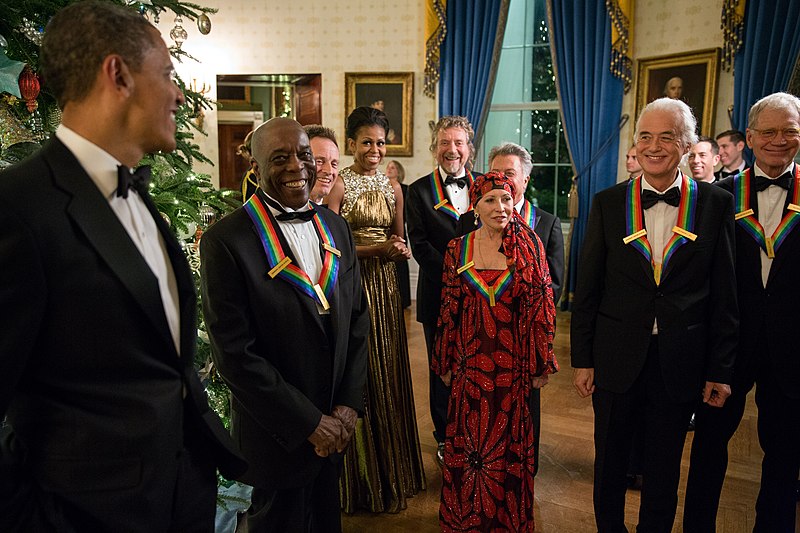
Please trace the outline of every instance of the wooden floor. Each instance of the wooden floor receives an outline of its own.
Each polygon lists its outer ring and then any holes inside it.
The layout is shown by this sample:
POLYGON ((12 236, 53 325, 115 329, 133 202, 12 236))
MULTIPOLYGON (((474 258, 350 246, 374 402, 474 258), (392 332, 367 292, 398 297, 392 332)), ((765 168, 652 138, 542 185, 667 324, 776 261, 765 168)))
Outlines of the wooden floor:
MULTIPOLYGON (((592 512, 593 416, 590 399, 580 399, 571 385, 572 372, 569 359, 569 313, 559 313, 555 349, 562 371, 542 390, 542 423, 539 473, 536 478, 536 495, 535 516, 538 533, 580 533, 596 531, 592 512)), ((428 489, 410 500, 408 509, 395 515, 361 513, 343 517, 344 532, 349 533, 376 531, 383 533, 431 533, 439 531, 438 514, 441 473, 435 462, 435 444, 428 407, 428 368, 422 326, 414 320, 413 311, 406 310, 406 317, 417 417, 428 484, 428 489)), ((762 453, 758 444, 756 430, 756 411, 751 392, 743 420, 730 445, 730 459, 726 482, 723 490, 718 518, 718 533, 740 533, 752 531, 754 520, 754 505, 758 490, 762 453)), ((681 532, 682 503, 688 466, 688 454, 692 437, 690 433, 685 446, 677 517, 673 532, 681 532)), ((639 495, 638 491, 628 491, 626 522, 630 531, 634 531, 638 513, 639 495)))

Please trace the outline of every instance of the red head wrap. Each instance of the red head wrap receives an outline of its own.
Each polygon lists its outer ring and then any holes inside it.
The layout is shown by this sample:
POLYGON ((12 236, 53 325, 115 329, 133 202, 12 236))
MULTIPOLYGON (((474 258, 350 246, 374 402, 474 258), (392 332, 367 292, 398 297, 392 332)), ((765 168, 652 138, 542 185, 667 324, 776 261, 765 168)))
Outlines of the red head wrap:
POLYGON ((505 190, 511 194, 512 198, 515 196, 516 189, 512 180, 500 172, 493 171, 484 175, 476 177, 470 189, 470 200, 473 206, 476 206, 479 200, 488 192, 495 189, 501 189, 505 190))

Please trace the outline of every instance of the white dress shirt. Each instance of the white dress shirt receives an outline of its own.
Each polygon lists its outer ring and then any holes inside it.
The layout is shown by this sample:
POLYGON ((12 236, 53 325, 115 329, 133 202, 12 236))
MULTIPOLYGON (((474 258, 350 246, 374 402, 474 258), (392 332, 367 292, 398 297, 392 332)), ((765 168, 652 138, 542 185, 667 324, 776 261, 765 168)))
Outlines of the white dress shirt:
MULTIPOLYGON (((648 209, 644 209, 644 218, 648 241, 651 246, 653 264, 660 269, 663 259, 664 248, 673 235, 672 229, 676 225, 678 216, 678 207, 670 205, 665 202, 658 202, 648 209)), ((682 192, 682 174, 679 170, 674 182, 663 192, 675 186, 682 192)), ((662 195, 662 192, 658 191, 643 177, 641 180, 642 190, 650 190, 662 195)), ((653 335, 658 334, 657 319, 653 323, 653 335)))
MULTIPOLYGON (((469 198, 469 186, 462 188, 457 185, 459 184, 450 184, 444 186, 451 203, 459 214, 459 215, 463 214, 469 210, 470 203, 469 198)), ((440 165, 439 167, 439 174, 443 182, 449 176, 440 165)), ((452 176, 458 178, 466 176, 466 169, 462 168, 459 174, 452 176)))
MULTIPOLYGON (((765 190, 757 192, 758 212, 758 220, 764 229, 765 237, 771 237, 783 217, 784 207, 788 191, 778 186, 769 186, 765 190)), ((761 248, 761 274, 763 286, 766 286, 773 259, 768 257, 765 251, 761 248)), ((756 163, 754 167, 754 174, 758 176, 763 176, 771 179, 756 163)), ((793 169, 794 163, 791 163, 780 175, 788 171, 793 169)))
POLYGON ((118 168, 122 164, 104 150, 62 124, 56 129, 56 136, 73 154, 104 197, 157 279, 163 307, 175 348, 180 356, 180 317, 177 284, 172 265, 166 250, 165 244, 153 218, 139 194, 132 187, 127 198, 116 197, 118 168))
MULTIPOLYGON (((297 262, 297 266, 307 274, 313 284, 317 284, 321 273, 323 264, 320 252, 320 240, 312 222, 298 219, 283 221, 277 220, 277 222, 297 262)), ((266 194, 270 199, 282 207, 285 212, 304 211, 308 210, 308 205, 296 210, 285 206, 272 197, 266 194)), ((276 218, 282 212, 267 203, 266 206, 276 218)), ((329 314, 330 310, 325 310, 321 305, 317 304, 317 309, 320 314, 329 314)))

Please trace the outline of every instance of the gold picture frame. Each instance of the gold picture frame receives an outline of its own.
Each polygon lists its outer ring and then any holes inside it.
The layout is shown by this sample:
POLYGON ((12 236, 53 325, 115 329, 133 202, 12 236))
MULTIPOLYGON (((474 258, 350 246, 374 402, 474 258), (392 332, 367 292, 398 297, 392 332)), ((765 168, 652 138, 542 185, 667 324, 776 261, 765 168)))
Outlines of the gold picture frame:
POLYGON ((676 77, 682 81, 682 93, 679 97, 691 107, 697 119, 699 134, 713 137, 719 73, 719 60, 720 50, 718 48, 686 53, 648 58, 638 60, 636 99, 636 118, 647 103, 666 95, 669 81, 674 88, 676 77))
MULTIPOLYGON (((386 156, 413 156, 413 92, 414 72, 346 73, 345 72, 345 118, 358 106, 374 106, 383 110, 389 119, 390 131, 387 137, 386 156)), ((345 153, 352 156, 351 152, 345 142, 345 153)))

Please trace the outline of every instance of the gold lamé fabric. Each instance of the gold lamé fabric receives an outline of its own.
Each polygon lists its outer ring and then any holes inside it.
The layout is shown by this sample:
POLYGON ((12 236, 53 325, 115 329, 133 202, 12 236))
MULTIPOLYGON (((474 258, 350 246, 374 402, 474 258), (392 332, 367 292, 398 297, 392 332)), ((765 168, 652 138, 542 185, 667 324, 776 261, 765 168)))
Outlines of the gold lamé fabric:
MULTIPOLYGON (((407 499, 426 487, 416 420, 405 326, 394 262, 375 257, 360 259, 362 282, 367 296, 371 319, 368 361, 368 374, 364 418, 358 421, 355 436, 345 455, 340 485, 341 507, 348 514, 363 508, 372 512, 399 512, 407 507, 407 499)), ((350 225, 357 245, 374 245, 387 241, 395 211, 395 200, 392 187, 385 175, 361 176, 347 168, 339 172, 346 188, 341 212, 350 225)))

